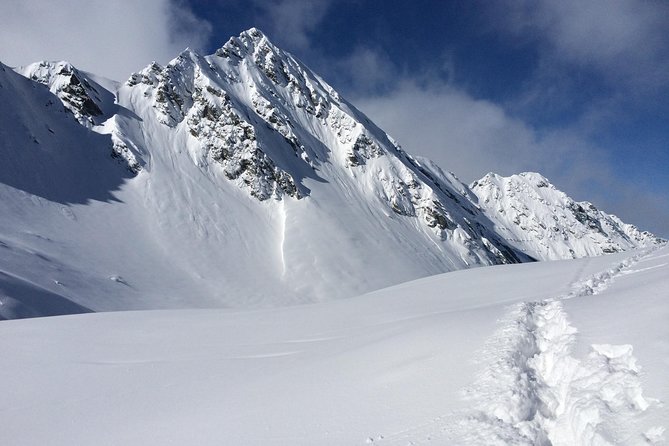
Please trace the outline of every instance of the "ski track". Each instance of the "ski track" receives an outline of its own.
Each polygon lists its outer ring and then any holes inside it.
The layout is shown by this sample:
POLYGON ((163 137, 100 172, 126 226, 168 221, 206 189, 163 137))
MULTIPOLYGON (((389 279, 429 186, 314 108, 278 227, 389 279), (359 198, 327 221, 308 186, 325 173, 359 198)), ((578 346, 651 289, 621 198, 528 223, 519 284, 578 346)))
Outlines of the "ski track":
POLYGON ((472 385, 464 390, 464 398, 472 403, 472 408, 466 411, 437 417, 421 425, 399 432, 367 438, 367 443, 404 446, 426 444, 560 446, 588 445, 597 446, 624 444, 629 445, 661 444, 664 440, 665 427, 655 426, 642 433, 635 424, 635 419, 658 402, 643 396, 639 372, 631 345, 593 344, 587 357, 579 359, 572 355, 577 331, 570 323, 563 306, 562 300, 597 294, 608 288, 618 275, 631 273, 629 267, 651 253, 651 249, 629 257, 607 270, 575 283, 568 294, 538 302, 525 302, 513 306, 500 323, 500 328, 487 342, 480 356, 484 366, 472 385))

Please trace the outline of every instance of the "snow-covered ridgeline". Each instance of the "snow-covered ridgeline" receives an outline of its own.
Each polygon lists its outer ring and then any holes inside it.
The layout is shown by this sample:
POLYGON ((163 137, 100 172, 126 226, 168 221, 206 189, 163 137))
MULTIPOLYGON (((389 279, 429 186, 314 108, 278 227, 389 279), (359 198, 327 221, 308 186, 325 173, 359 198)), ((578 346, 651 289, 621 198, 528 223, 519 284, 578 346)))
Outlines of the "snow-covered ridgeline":
POLYGON ((471 184, 471 190, 478 196, 478 204, 495 223, 496 229, 509 244, 540 260, 550 260, 591 256, 623 251, 628 249, 662 244, 663 240, 646 231, 641 231, 633 225, 623 223, 618 217, 604 213, 589 202, 577 202, 555 187, 544 177, 536 173, 527 172, 507 177, 502 177, 492 173, 471 184))
POLYGON ((6 316, 59 314, 64 309, 35 307, 28 290, 37 288, 87 309, 100 310, 230 305, 239 306, 277 305, 350 296, 414 278, 472 266, 514 262, 530 259, 501 240, 481 211, 466 197, 466 186, 427 161, 413 158, 304 65, 272 44, 256 29, 233 38, 212 56, 201 56, 188 49, 164 67, 153 63, 122 84, 113 84, 62 62, 43 62, 19 69, 30 81, 6 69, 2 92, 10 133, 2 140, 0 149, 9 161, 0 166, 1 198, 6 207, 20 209, 4 218, 0 238, 10 249, 0 251, 2 270, 20 279, 21 289, 12 286, 13 309, 6 316), (26 206, 25 192, 36 197, 26 206))

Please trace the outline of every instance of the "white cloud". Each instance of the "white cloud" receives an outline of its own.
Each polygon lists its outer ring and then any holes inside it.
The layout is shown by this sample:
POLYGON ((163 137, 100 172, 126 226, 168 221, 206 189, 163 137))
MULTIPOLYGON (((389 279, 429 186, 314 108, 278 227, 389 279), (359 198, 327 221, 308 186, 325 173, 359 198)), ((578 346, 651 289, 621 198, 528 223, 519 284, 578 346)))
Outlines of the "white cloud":
POLYGON ((604 78, 612 82, 625 82, 625 88, 631 87, 646 90, 669 83, 669 3, 661 0, 512 0, 496 3, 496 7, 490 8, 490 24, 495 29, 515 36, 523 40, 534 40, 542 44, 542 57, 551 59, 556 64, 561 63, 591 68, 604 78))
POLYGON ((171 59, 187 46, 198 48, 204 45, 211 31, 211 25, 195 16, 182 3, 171 0, 113 0, 3 0, 0 5, 0 57, 5 64, 16 66, 40 60, 67 60, 78 67, 113 79, 124 80, 133 72, 139 70, 154 60, 163 63, 171 59))
POLYGON ((347 56, 334 62, 322 63, 332 71, 336 71, 340 82, 346 81, 350 91, 377 91, 387 87, 397 81, 400 74, 398 70, 385 53, 362 46, 358 46, 347 56))
POLYGON ((404 145, 411 152, 430 157, 445 168, 454 172, 467 181, 475 180, 491 170, 504 175, 526 170, 538 170, 547 174, 567 171, 576 172, 575 164, 585 162, 586 156, 600 156, 596 149, 576 135, 566 131, 556 132, 540 135, 523 121, 512 117, 500 106, 489 101, 475 99, 461 90, 436 82, 422 85, 411 81, 403 81, 391 93, 381 96, 357 98, 354 102, 376 122, 404 145))
POLYGON ((263 27, 268 26, 265 30, 271 36, 292 49, 307 49, 309 45, 308 33, 314 29, 321 21, 327 12, 330 5, 330 0, 253 0, 254 4, 262 10, 262 15, 259 19, 263 27))

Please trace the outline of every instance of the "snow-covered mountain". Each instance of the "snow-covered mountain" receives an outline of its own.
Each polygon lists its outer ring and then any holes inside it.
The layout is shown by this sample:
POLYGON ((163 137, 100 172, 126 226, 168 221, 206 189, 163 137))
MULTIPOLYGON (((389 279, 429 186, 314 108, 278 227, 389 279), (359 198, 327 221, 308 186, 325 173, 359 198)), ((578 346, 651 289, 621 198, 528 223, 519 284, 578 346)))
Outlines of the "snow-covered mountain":
MULTIPOLYGON (((454 176, 427 160, 410 156, 384 132, 293 56, 275 46, 258 29, 249 29, 207 57, 187 49, 165 66, 152 63, 122 84, 106 80, 62 62, 40 62, 13 70, 1 65, 0 201, 8 211, 0 220, 0 289, 6 297, 0 311, 4 318, 92 310, 236 306, 273 306, 347 297, 416 278, 469 267, 572 256, 557 244, 553 256, 544 256, 539 244, 518 244, 505 223, 454 176)), ((606 252, 588 248, 582 255, 606 252)))
POLYGON ((548 260, 593 256, 660 244, 663 240, 646 231, 641 231, 634 225, 623 223, 618 217, 605 213, 588 202, 577 202, 555 187, 544 177, 537 173, 528 172, 505 177, 491 173, 470 185, 471 189, 477 196, 479 205, 496 225, 496 230, 511 245, 537 259, 548 260))
POLYGON ((188 49, 164 67, 154 62, 118 86, 60 62, 41 62, 17 69, 28 81, 3 66, 3 135, 0 151, 13 161, 0 166, 2 204, 15 210, 1 220, 3 287, 15 302, 2 308, 7 316, 42 314, 25 300, 35 287, 92 310, 210 306, 277 305, 350 296, 402 281, 461 268, 529 260, 528 256, 508 246, 491 228, 490 220, 470 201, 466 186, 428 161, 413 158, 315 74, 289 54, 275 47, 260 31, 252 29, 230 40, 213 55, 201 56, 188 49))
POLYGON ((88 127, 103 122, 105 118, 109 116, 111 109, 106 113, 102 110, 114 103, 113 94, 92 80, 88 75, 84 74, 67 62, 47 62, 43 61, 18 68, 17 71, 24 76, 32 80, 48 86, 49 90, 59 98, 67 109, 72 112, 80 123, 88 127))

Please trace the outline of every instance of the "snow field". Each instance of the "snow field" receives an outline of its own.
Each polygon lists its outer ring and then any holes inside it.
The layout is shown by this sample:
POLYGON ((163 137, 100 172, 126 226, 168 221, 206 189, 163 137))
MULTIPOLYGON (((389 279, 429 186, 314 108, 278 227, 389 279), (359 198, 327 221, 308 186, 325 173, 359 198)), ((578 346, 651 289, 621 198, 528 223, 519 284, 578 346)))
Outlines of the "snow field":
MULTIPOLYGON (((620 263, 629 253, 591 259, 500 266, 455 272, 418 280, 350 299, 274 309, 250 310, 199 310, 116 312, 7 321, 0 324, 0 354, 4 359, 0 379, 7 388, 0 403, 5 422, 0 443, 16 445, 127 444, 278 445, 293 444, 356 445, 371 441, 381 444, 425 444, 431 439, 439 444, 463 444, 462 437, 455 437, 453 423, 474 406, 470 400, 462 399, 462 391, 484 365, 476 361, 508 306, 569 294, 574 284, 620 263)), ((540 324, 539 315, 527 323, 540 324)), ((526 399, 538 406, 537 399, 526 399)))
POLYGON ((645 314, 629 293, 643 283, 666 290, 666 266, 657 252, 632 264, 624 254, 581 260, 503 266, 456 272, 419 280, 351 299, 270 310, 224 310, 117 312, 11 321, 0 323, 0 355, 5 358, 0 377, 7 390, 0 404, 5 423, 0 442, 13 445, 69 444, 228 444, 233 445, 332 444, 577 444, 661 444, 666 411, 644 393, 666 401, 669 391, 662 383, 667 371, 662 359, 664 326, 649 322, 658 310, 645 314), (597 328, 601 335, 585 339, 599 323, 608 294, 620 285, 622 298, 638 315, 633 327, 643 327, 647 347, 627 329, 618 337, 621 326, 597 328), (574 299, 548 301, 553 296, 574 296, 594 279, 609 274, 608 286, 574 299), (573 324, 566 306, 580 304, 577 314, 594 311, 596 315, 573 324), (649 375, 640 372, 629 345, 637 352, 649 375), (652 387, 640 385, 650 376, 652 387))

